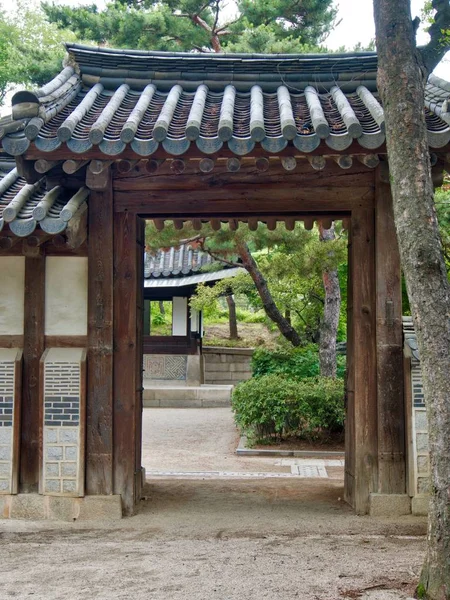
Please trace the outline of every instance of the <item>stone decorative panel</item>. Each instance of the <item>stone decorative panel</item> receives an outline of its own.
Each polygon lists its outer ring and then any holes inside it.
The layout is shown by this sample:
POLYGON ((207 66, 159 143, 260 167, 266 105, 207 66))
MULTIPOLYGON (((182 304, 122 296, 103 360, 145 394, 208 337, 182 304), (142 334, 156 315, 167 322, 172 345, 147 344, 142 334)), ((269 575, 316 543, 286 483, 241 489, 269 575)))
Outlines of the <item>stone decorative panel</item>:
POLYGON ((42 474, 40 485, 40 492, 45 495, 84 496, 84 423, 85 401, 86 351, 82 349, 53 348, 45 351, 42 360, 43 376, 43 451, 42 474))
POLYGON ((187 356, 177 355, 144 355, 143 361, 144 375, 144 379, 153 381, 162 380, 166 381, 175 380, 186 380, 187 374, 187 356))
POLYGON ((20 410, 20 399, 21 365, 22 351, 17 349, 0 349, 0 494, 13 494, 17 492, 18 443, 20 410))
POLYGON ((412 356, 411 363, 411 377, 412 399, 413 406, 412 409, 413 420, 412 424, 413 436, 413 443, 415 459, 414 464, 415 495, 420 495, 427 494, 429 490, 429 480, 430 476, 429 459, 429 445, 428 426, 423 389, 423 383, 419 360, 412 356))

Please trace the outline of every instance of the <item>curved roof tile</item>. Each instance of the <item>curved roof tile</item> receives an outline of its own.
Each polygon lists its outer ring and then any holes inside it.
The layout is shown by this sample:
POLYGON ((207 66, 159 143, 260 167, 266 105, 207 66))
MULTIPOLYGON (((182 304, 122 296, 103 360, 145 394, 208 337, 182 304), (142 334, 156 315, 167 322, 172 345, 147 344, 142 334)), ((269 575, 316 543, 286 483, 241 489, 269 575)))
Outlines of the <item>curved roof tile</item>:
POLYGON ((212 264, 214 261, 210 255, 188 244, 181 244, 180 246, 157 250, 155 253, 146 252, 144 259, 144 278, 174 277, 190 275, 200 271, 204 266, 212 264))
POLYGON ((46 191, 44 177, 33 184, 27 184, 25 180, 18 175, 17 169, 14 169, 0 180, 0 232, 7 226, 17 237, 25 237, 32 234, 38 226, 48 234, 55 235, 63 232, 70 221, 86 202, 90 191, 86 187, 81 188, 75 193, 58 186, 46 191))
MULTIPOLYGON (((376 91, 376 53, 354 53, 342 55, 255 55, 167 53, 89 48, 78 45, 68 45, 70 66, 65 68, 52 82, 34 92, 18 92, 13 99, 13 117, 0 120, 0 136, 4 149, 13 156, 23 154, 32 142, 42 151, 53 151, 65 142, 73 153, 83 153, 96 146, 107 156, 117 156, 129 145, 139 156, 150 156, 161 145, 170 155, 183 155, 193 143, 205 154, 217 152, 225 144, 237 155, 249 154, 258 143, 269 153, 277 153, 291 143, 301 152, 311 152, 323 142, 333 150, 344 151, 355 139, 365 149, 376 149, 385 142, 384 115, 376 91)), ((448 103, 450 84, 432 75, 426 88, 425 101, 430 147, 444 147, 450 140, 450 115, 448 103)))

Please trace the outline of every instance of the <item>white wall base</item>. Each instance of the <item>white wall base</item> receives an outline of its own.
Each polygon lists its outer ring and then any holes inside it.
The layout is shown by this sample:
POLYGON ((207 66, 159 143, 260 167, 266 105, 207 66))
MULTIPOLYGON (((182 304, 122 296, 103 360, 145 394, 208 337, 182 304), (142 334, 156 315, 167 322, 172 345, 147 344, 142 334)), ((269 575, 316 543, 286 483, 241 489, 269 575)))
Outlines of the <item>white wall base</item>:
POLYGON ((76 521, 107 520, 117 520, 122 518, 122 504, 120 495, 102 496, 88 496, 81 498, 46 496, 36 494, 0 495, 0 518, 35 520, 76 521))

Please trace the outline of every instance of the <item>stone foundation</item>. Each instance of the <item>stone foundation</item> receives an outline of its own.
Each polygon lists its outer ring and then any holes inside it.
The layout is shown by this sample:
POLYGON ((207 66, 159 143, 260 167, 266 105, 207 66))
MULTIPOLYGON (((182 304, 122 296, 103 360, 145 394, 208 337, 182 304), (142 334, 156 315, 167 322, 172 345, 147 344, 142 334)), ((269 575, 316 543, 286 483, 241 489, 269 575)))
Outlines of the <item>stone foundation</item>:
POLYGON ((39 520, 74 521, 78 520, 83 521, 117 520, 122 518, 122 508, 121 497, 117 495, 103 496, 87 496, 83 498, 77 498, 58 496, 44 496, 37 494, 0 495, 0 518, 39 520))
POLYGON ((204 347, 203 352, 205 375, 205 383, 219 385, 232 385, 250 379, 252 375, 251 360, 253 349, 241 348, 204 347))

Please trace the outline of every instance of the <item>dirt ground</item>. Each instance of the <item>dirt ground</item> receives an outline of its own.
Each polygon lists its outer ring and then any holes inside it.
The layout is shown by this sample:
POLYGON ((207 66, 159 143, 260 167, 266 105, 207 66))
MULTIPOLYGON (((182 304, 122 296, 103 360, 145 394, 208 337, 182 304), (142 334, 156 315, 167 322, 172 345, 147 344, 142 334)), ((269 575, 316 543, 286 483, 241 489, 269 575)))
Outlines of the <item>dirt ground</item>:
MULTIPOLYGON (((343 500, 343 484, 341 475, 319 479, 215 479, 154 477, 149 480, 137 515, 122 521, 61 523, 17 521, 0 521, 0 554, 1 560, 0 599, 67 600, 157 599, 162 600, 256 600, 263 598, 315 600, 338 600, 348 598, 372 600, 403 600, 412 596, 424 554, 426 524, 423 518, 378 519, 355 516, 343 500)), ((225 409, 208 409, 203 434, 209 428, 216 432, 219 459, 212 456, 212 443, 204 449, 198 447, 191 457, 195 444, 186 447, 179 431, 188 431, 187 421, 195 422, 199 415, 177 415, 185 423, 172 427, 173 419, 158 408, 145 414, 146 423, 152 423, 146 434, 148 469, 224 469, 231 443, 229 436, 237 436, 228 415, 215 412, 225 409), (161 429, 164 423, 173 432, 170 436, 161 429)), ((262 468, 245 457, 246 468, 239 463, 239 470, 262 468)), ((273 470, 284 467, 270 463, 265 466, 273 470)))

